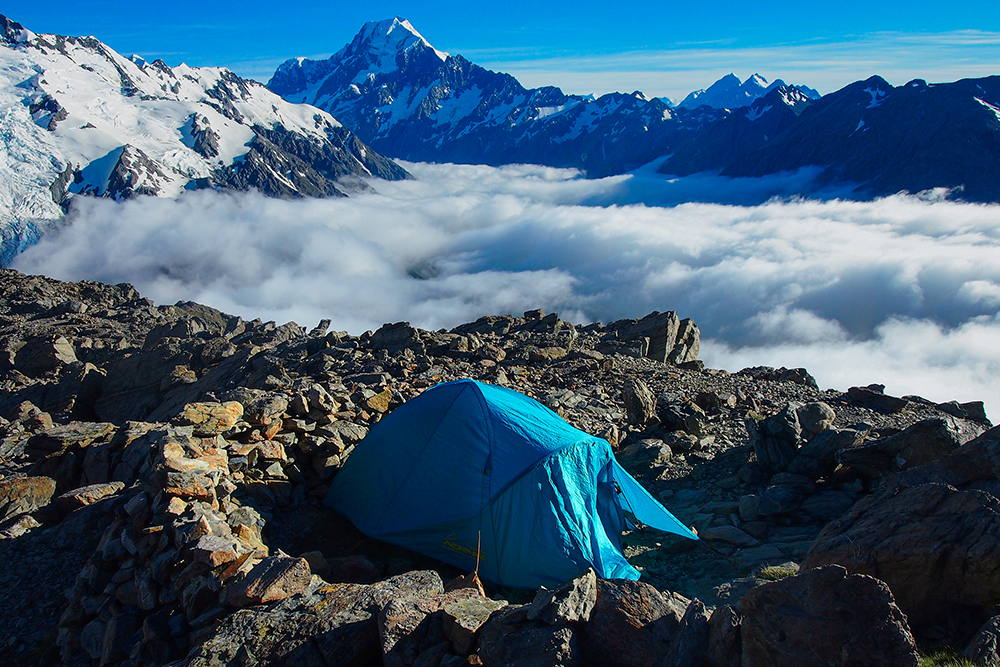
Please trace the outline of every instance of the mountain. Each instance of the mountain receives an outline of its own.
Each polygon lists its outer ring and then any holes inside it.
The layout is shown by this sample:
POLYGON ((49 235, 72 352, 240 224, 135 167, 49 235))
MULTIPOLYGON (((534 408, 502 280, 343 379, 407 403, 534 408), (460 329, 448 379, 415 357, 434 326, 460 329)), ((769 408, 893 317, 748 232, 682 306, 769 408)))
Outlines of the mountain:
POLYGON ((954 188, 960 198, 972 201, 1000 201, 1000 76, 962 80, 954 83, 928 84, 920 79, 896 88, 877 75, 815 100, 790 97, 776 89, 745 110, 731 114, 682 144, 660 168, 663 173, 682 175, 717 169, 724 175, 753 177, 798 169, 810 165, 826 166, 822 181, 857 183, 859 196, 880 196, 903 191, 918 192, 935 188, 954 188))
POLYGON ((808 187, 818 189, 830 183, 849 184, 859 198, 947 187, 953 197, 974 201, 1000 201, 1000 104, 995 77, 932 85, 917 81, 897 89, 876 76, 820 98, 814 89, 773 82, 755 74, 742 83, 735 75, 725 76, 706 90, 692 93, 674 109, 662 99, 646 99, 642 93, 613 93, 596 98, 568 95, 553 87, 525 89, 510 75, 489 71, 462 58, 437 51, 406 20, 398 19, 367 23, 351 42, 325 61, 294 59, 281 64, 267 86, 291 102, 307 102, 330 112, 372 146, 388 155, 409 160, 499 165, 524 162, 581 169, 589 178, 620 174, 662 157, 661 172, 681 176, 709 170, 729 176, 760 176, 818 166, 822 174, 808 187))
POLYGON ((0 15, 0 167, 0 263, 4 264, 61 217, 72 198, 80 194, 123 200, 141 195, 176 196, 187 189, 210 187, 243 190, 254 188, 274 197, 339 196, 355 185, 344 185, 340 179, 357 176, 399 179, 408 177, 406 171, 367 146, 327 112, 287 102, 257 82, 245 80, 223 68, 168 67, 161 59, 148 64, 140 58, 126 58, 94 38, 36 34, 0 15))
MULTIPOLYGON (((747 106, 776 88, 786 87, 785 83, 780 79, 770 83, 759 74, 755 73, 742 83, 734 74, 730 73, 717 81, 708 88, 692 92, 676 106, 683 108, 695 109, 700 106, 707 106, 717 109, 735 109, 747 106)), ((813 89, 805 86, 794 86, 812 100, 820 97, 819 93, 813 89)))
POLYGON ((513 76, 484 69, 462 57, 437 51, 404 19, 366 23, 354 39, 327 60, 315 61, 297 57, 280 65, 267 87, 289 101, 310 104, 330 112, 380 152, 400 158, 421 161, 499 164, 527 162, 582 169, 591 177, 625 172, 667 153, 673 140, 680 134, 697 129, 720 115, 711 109, 675 110, 659 99, 648 100, 640 93, 613 93, 596 98, 565 94, 556 87, 525 89, 513 76))

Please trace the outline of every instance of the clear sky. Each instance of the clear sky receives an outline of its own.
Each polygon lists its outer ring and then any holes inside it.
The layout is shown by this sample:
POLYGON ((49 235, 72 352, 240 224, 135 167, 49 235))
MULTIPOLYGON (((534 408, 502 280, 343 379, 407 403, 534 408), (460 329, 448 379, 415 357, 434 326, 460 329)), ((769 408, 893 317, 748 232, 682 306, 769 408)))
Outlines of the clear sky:
POLYGON ((935 81, 1000 74, 1000 1, 843 0, 827 3, 784 0, 777 2, 627 2, 508 0, 494 3, 425 1, 399 2, 384 0, 262 2, 249 0, 237 3, 218 0, 144 2, 11 0, 0 11, 35 32, 96 36, 121 53, 163 59, 169 64, 227 66, 242 75, 266 81, 280 62, 295 56, 326 57, 348 42, 366 21, 399 16, 407 18, 437 49, 464 56, 484 67, 514 74, 525 86, 556 85, 571 93, 642 92, 678 99, 732 71, 743 79, 756 71, 768 78, 809 85, 824 93, 876 73, 897 85, 917 77, 935 81))

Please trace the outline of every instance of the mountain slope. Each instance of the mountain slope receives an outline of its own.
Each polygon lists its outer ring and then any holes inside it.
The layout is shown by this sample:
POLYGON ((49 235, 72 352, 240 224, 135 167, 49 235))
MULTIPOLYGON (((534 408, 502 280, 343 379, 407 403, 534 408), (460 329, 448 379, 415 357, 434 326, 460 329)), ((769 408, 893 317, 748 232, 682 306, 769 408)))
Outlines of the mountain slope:
POLYGON ((245 80, 225 69, 180 67, 123 57, 96 39, 36 34, 0 15, 0 221, 3 244, 0 262, 4 263, 62 216, 72 197, 81 194, 120 199, 141 195, 176 196, 186 189, 213 187, 259 190, 273 196, 335 196, 345 194, 338 180, 350 176, 372 176, 391 179, 407 178, 406 171, 369 148, 329 114, 307 106, 288 103, 258 83, 245 80))

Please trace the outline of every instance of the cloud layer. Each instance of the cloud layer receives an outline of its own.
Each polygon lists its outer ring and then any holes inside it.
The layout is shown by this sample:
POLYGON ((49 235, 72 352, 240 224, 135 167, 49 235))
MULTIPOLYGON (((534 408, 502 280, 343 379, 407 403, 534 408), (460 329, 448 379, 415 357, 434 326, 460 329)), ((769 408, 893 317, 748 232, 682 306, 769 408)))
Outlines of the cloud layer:
POLYGON ((807 366, 823 387, 882 382, 895 394, 920 394, 935 400, 984 400, 995 413, 1000 404, 1000 207, 947 202, 935 197, 897 196, 871 202, 797 200, 783 197, 812 176, 807 172, 779 178, 730 180, 705 176, 668 181, 649 172, 589 181, 572 171, 530 166, 491 167, 411 164, 416 181, 374 183, 379 192, 340 200, 277 201, 254 194, 194 192, 175 200, 146 198, 125 203, 78 198, 65 226, 16 259, 15 269, 70 280, 128 281, 160 304, 192 299, 243 316, 311 324, 328 316, 337 328, 358 332, 403 319, 426 328, 450 327, 483 315, 540 307, 574 321, 607 321, 670 308, 695 319, 707 340, 701 356, 711 365, 736 370, 746 365, 807 366))

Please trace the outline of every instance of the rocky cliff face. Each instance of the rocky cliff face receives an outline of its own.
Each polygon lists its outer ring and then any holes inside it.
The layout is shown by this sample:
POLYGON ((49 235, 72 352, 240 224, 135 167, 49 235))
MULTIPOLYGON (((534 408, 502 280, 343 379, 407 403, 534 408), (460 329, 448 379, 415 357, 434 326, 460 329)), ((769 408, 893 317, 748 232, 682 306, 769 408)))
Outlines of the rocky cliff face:
MULTIPOLYGON (((315 328, 243 320, 194 303, 156 306, 127 285, 61 282, 7 271, 0 273, 0 534, 1 656, 10 664, 122 665, 305 664, 458 665, 462 664, 645 665, 653 654, 669 665, 805 664, 916 664, 915 641, 965 646, 1000 599, 991 578, 1000 561, 993 547, 1000 480, 991 462, 1000 444, 979 403, 934 404, 921 398, 886 396, 878 386, 821 392, 804 369, 751 368, 735 373, 705 369, 697 359, 698 327, 669 311, 633 320, 578 326, 540 311, 484 317, 449 331, 428 332, 398 322, 358 336, 315 328), (586 573, 557 591, 484 590, 448 566, 365 537, 321 505, 329 483, 374 422, 436 382, 464 377, 500 384, 534 396, 574 425, 611 441, 620 462, 702 538, 700 544, 640 529, 623 535, 625 554, 643 573, 642 582, 598 581, 586 573), (975 532, 945 530, 957 507, 975 532), (802 560, 824 567, 795 574, 802 560)), ((988 652, 993 623, 971 642, 969 651, 988 652)))

